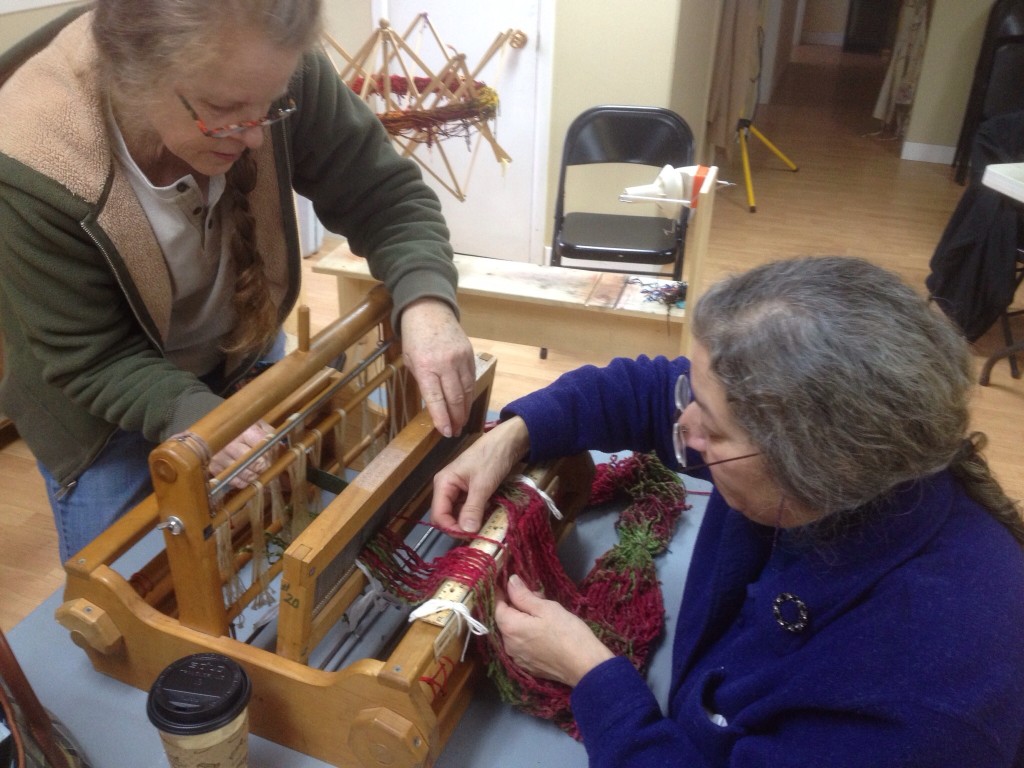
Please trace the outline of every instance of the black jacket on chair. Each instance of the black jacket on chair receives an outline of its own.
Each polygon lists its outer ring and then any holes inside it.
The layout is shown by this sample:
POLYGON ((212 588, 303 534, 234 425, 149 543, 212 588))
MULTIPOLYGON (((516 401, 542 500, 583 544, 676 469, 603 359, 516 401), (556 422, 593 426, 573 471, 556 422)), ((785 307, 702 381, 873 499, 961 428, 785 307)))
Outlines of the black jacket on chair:
POLYGON ((943 310, 963 331, 968 340, 973 341, 982 336, 1012 303, 1015 289, 1015 265, 1021 241, 1021 206, 1015 200, 980 184, 985 165, 1024 161, 1024 110, 991 118, 981 125, 974 139, 971 164, 972 172, 971 181, 947 224, 930 262, 931 272, 925 282, 931 296, 943 310))

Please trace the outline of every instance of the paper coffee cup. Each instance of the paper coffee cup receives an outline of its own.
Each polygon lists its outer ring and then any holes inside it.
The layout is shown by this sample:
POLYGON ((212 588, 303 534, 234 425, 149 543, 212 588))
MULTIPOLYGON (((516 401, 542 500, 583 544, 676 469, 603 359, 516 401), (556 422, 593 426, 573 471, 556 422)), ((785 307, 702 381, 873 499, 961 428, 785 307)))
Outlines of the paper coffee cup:
POLYGON ((248 704, 251 693, 250 680, 242 667, 229 657, 214 653, 201 653, 187 656, 174 662, 163 670, 151 687, 147 703, 147 715, 159 732, 171 768, 246 768, 248 755, 248 704))

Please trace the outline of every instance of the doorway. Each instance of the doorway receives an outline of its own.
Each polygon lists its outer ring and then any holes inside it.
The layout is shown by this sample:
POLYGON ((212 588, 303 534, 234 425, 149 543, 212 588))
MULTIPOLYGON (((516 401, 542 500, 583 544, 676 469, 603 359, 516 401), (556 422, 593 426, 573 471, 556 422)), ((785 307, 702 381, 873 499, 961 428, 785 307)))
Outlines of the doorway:
POLYGON ((850 0, 842 50, 846 52, 876 54, 892 49, 896 33, 901 0, 850 0))

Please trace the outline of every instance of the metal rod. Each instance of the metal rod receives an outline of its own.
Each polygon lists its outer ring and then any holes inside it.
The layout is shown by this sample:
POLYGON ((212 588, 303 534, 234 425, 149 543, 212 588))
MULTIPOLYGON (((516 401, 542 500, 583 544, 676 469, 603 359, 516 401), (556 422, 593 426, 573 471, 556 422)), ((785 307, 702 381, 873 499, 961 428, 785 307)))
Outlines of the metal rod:
POLYGON ((209 495, 212 500, 223 493, 231 487, 231 482, 253 463, 259 459, 302 423, 303 419, 318 408, 338 391, 360 375, 388 349, 395 342, 390 340, 383 343, 370 355, 337 383, 328 389, 311 404, 298 413, 294 414, 288 418, 288 422, 266 443, 250 455, 210 489, 209 495))

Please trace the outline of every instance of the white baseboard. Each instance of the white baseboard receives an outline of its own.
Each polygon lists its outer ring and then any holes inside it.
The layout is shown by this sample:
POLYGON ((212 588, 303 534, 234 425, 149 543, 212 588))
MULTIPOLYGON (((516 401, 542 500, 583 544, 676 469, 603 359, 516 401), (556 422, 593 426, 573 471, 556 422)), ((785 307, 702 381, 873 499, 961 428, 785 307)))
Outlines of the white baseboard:
POLYGON ((955 146, 934 145, 912 142, 904 142, 901 153, 901 159, 937 163, 951 165, 955 155, 955 146))

